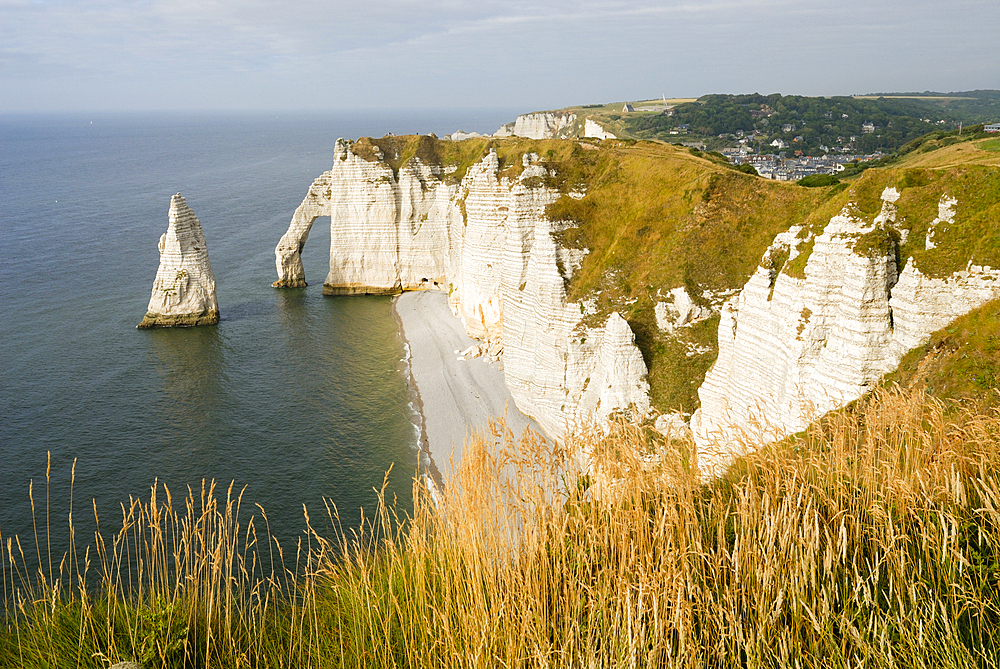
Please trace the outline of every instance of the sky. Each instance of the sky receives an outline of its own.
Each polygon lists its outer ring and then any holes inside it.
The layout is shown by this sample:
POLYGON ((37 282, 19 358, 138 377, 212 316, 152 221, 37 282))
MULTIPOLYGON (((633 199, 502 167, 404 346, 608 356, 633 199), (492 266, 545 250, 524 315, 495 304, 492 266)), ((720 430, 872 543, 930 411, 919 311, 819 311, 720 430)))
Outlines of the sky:
POLYGON ((0 112, 220 110, 224 111, 515 108, 526 112, 575 105, 666 97, 695 97, 709 93, 774 93, 812 95, 842 95, 900 91, 1000 89, 1000 17, 995 0, 689 0, 635 1, 352 0, 0 0, 0 112))

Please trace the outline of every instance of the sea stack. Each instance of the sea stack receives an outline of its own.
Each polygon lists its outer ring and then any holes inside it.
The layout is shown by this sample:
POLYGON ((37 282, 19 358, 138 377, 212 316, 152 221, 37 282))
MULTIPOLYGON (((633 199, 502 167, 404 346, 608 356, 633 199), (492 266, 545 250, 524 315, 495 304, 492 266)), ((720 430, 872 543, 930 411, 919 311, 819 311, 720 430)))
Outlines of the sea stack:
POLYGON ((168 230, 159 240, 160 261, 146 315, 137 327, 141 329, 159 327, 185 327, 216 324, 219 318, 215 281, 210 265, 205 238, 199 220, 187 205, 183 196, 178 192, 171 199, 168 217, 168 230))

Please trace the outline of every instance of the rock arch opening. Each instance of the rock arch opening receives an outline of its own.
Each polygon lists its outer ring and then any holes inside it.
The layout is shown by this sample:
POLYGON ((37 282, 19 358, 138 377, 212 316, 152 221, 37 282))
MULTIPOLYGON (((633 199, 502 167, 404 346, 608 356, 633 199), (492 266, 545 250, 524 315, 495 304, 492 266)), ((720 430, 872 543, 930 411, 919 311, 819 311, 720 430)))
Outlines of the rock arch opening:
MULTIPOLYGON (((302 255, 313 226, 318 218, 330 218, 331 172, 327 171, 313 182, 306 196, 295 212, 288 229, 275 248, 275 257, 278 280, 271 284, 277 288, 306 287, 306 278, 302 260, 302 255)), ((320 246, 314 243, 309 254, 313 256, 313 250, 320 246)), ((329 239, 326 246, 329 250, 329 239)), ((331 229, 329 223, 325 227, 331 229)))
POLYGON ((329 271, 330 251, 331 218, 327 214, 314 217, 311 222, 307 240, 303 238, 299 251, 302 264, 308 278, 308 282, 314 285, 321 284, 329 271))

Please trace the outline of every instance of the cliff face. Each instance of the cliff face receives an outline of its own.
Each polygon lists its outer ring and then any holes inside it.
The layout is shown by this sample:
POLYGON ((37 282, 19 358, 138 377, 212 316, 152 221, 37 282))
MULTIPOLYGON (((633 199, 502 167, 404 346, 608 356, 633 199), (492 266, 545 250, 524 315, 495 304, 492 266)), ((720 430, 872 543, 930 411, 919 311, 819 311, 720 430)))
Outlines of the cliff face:
POLYGON ((566 132, 575 130, 577 115, 570 112, 538 112, 538 113, 519 115, 513 124, 506 124, 493 135, 497 137, 505 137, 514 136, 533 139, 547 139, 565 136, 566 132))
POLYGON ((584 130, 584 137, 600 139, 613 139, 617 137, 615 135, 607 131, 598 123, 589 119, 585 119, 584 130))
MULTIPOLYGON (((550 139, 577 136, 600 139, 613 139, 617 136, 607 131, 598 123, 589 118, 585 118, 581 121, 574 112, 538 112, 519 116, 514 122, 506 124, 494 133, 494 137, 519 137, 533 139, 550 139)), ((464 133, 453 133, 451 139, 458 140, 476 136, 464 133)))
POLYGON ((277 286, 304 285, 300 251, 316 216, 331 216, 331 253, 326 294, 387 293, 422 289, 447 291, 452 309, 489 355, 502 356, 506 381, 519 408, 557 437, 592 412, 599 417, 634 404, 642 413, 649 407, 646 380, 650 380, 658 409, 676 411, 671 421, 701 406, 691 420, 704 470, 723 467, 740 448, 740 435, 772 440, 805 427, 809 420, 858 397, 932 331, 999 293, 1000 238, 996 237, 999 186, 992 166, 936 171, 910 168, 869 170, 845 188, 812 189, 772 182, 729 170, 677 147, 648 143, 595 146, 593 142, 471 139, 459 142, 408 137, 338 141, 332 168, 313 183, 276 250, 277 286), (630 326, 640 333, 644 356, 638 354, 630 326))
MULTIPOLYGON (((798 227, 778 236, 758 269, 737 296, 724 305, 719 330, 719 356, 700 389, 701 409, 694 414, 691 424, 698 447, 700 468, 707 474, 719 474, 747 443, 764 443, 804 429, 812 419, 856 399, 873 386, 884 373, 896 367, 902 354, 927 340, 931 333, 959 316, 1000 295, 1000 270, 974 266, 938 279, 923 275, 911 258, 901 273, 895 264, 898 245, 909 230, 896 228, 898 192, 893 188, 883 190, 881 213, 868 223, 849 204, 815 238, 801 279, 775 269, 771 259, 787 252, 790 262, 808 246, 798 227)), ((932 248, 932 233, 937 222, 949 220, 953 199, 942 197, 938 218, 931 222, 927 248, 932 248)))
POLYGON ((137 327, 141 329, 157 327, 182 327, 218 323, 219 315, 215 283, 208 257, 207 247, 201 224, 181 194, 177 193, 172 197, 168 214, 168 231, 159 239, 160 262, 154 282, 146 315, 137 327))
POLYGON ((315 180, 276 249, 277 287, 305 285, 300 253, 315 217, 328 215, 331 219, 330 271, 324 283, 324 294, 390 294, 408 290, 448 290, 449 302, 470 335, 484 341, 489 353, 502 356, 505 378, 520 411, 535 418, 550 435, 558 437, 591 415, 600 420, 615 410, 633 405, 643 414, 649 407, 644 364, 629 327, 618 314, 612 314, 604 327, 584 328, 582 306, 566 302, 565 281, 584 253, 559 248, 552 237, 556 225, 546 218, 545 209, 559 194, 545 183, 549 173, 534 154, 525 155, 518 176, 502 176, 499 157, 493 151, 469 167, 460 181, 444 178, 456 168, 412 157, 395 170, 378 151, 374 160, 355 154, 348 143, 338 139, 333 168, 315 180))
POLYGON ((275 249, 278 280, 272 284, 276 287, 300 287, 306 284, 300 254, 315 218, 331 216, 331 235, 330 268, 324 284, 324 293, 330 295, 371 294, 396 294, 402 291, 445 287, 450 263, 457 262, 450 250, 453 245, 452 234, 461 231, 461 212, 453 201, 459 187, 442 182, 440 166, 428 166, 416 158, 399 168, 397 176, 385 162, 365 160, 351 152, 346 142, 337 140, 333 168, 316 179, 293 216, 290 226, 275 249))

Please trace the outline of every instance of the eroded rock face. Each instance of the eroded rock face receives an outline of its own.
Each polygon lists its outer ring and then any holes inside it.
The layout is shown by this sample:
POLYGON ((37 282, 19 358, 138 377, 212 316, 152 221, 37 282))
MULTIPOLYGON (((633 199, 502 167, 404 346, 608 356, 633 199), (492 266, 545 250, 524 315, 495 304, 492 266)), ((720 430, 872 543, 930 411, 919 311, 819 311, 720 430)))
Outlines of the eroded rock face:
POLYGON ((595 364, 592 369, 589 383, 585 382, 581 392, 580 406, 582 415, 594 415, 603 420, 612 412, 622 408, 635 407, 642 417, 648 412, 648 385, 645 380, 646 368, 640 352, 636 346, 633 332, 620 314, 613 312, 608 318, 602 331, 594 332, 594 336, 599 338, 595 364))
POLYGON ((668 301, 657 302, 654 308, 654 312, 658 328, 667 333, 673 333, 676 328, 687 326, 711 317, 713 313, 709 307, 702 306, 694 302, 684 287, 678 287, 670 290, 670 297, 668 301))
POLYGON ((584 130, 584 137, 600 139, 616 139, 615 135, 607 131, 598 123, 589 119, 585 119, 584 130))
MULTIPOLYGON (((884 191, 882 210, 872 223, 863 222, 848 205, 816 238, 801 279, 777 272, 763 262, 739 294, 723 306, 719 331, 719 356, 698 392, 702 405, 690 421, 698 448, 699 468, 707 475, 718 474, 750 444, 767 443, 805 428, 812 420, 861 396, 885 373, 894 369, 905 352, 927 340, 932 332, 1000 294, 1000 271, 976 266, 942 279, 923 276, 911 261, 898 275, 893 244, 865 244, 893 227, 897 192, 889 187, 884 191)), ((795 252, 793 237, 784 232, 775 242, 795 252)), ((942 212, 950 212, 955 203, 942 201, 942 212)))
POLYGON ((460 130, 460 131, 453 132, 450 136, 446 136, 445 139, 450 139, 454 141, 462 141, 466 139, 477 138, 484 137, 480 133, 474 132, 465 132, 460 130))
POLYGON ((535 139, 547 139, 556 138, 564 135, 575 128, 576 114, 569 112, 540 112, 536 113, 520 115, 513 124, 508 124, 500 128, 493 136, 498 137, 505 137, 514 136, 535 139))
POLYGON ((138 328, 175 327, 215 324, 219 321, 219 314, 215 282, 209 261, 206 242, 201 225, 194 213, 187 205, 183 196, 179 192, 171 198, 168 216, 168 230, 159 240, 160 261, 146 314, 138 328))
POLYGON ((461 233, 462 211, 452 202, 459 186, 447 184, 440 179, 441 166, 428 166, 416 158, 400 168, 397 177, 386 163, 365 160, 351 152, 346 141, 337 140, 333 167, 314 181, 275 250, 278 279, 272 284, 276 287, 298 287, 306 285, 300 254, 315 219, 320 216, 331 216, 330 268, 324 284, 324 293, 330 295, 373 294, 397 294, 404 290, 447 289, 448 262, 456 260, 450 251, 454 232, 461 233))
POLYGON ((633 405, 643 416, 649 408, 646 370, 627 323, 614 313, 604 327, 585 328, 580 304, 566 302, 565 281, 584 256, 580 251, 560 249, 553 239, 554 224, 545 217, 545 209, 559 194, 543 184, 547 171, 532 154, 524 156, 524 171, 515 179, 500 177, 500 163, 492 152, 468 169, 460 184, 445 182, 443 167, 412 159, 395 173, 384 162, 366 160, 352 153, 349 144, 338 140, 333 168, 315 181, 275 251, 280 286, 305 283, 299 254, 316 216, 331 216, 330 270, 324 285, 324 294, 397 293, 406 290, 440 290, 449 292, 449 304, 471 336, 483 341, 482 353, 502 357, 506 382, 520 411, 536 419, 551 436, 559 437, 591 417, 602 420, 612 412, 633 405))

